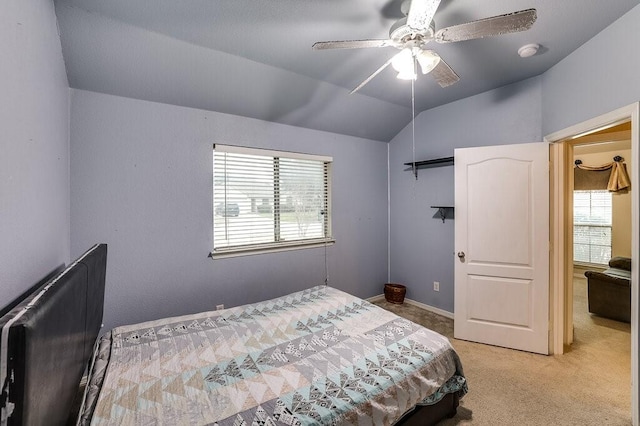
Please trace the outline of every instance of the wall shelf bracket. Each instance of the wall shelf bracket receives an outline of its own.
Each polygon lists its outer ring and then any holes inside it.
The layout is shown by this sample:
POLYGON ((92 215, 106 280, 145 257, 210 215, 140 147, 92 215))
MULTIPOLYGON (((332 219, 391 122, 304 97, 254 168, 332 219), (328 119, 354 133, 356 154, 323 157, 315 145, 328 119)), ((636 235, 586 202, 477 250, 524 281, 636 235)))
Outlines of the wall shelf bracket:
POLYGON ((431 206, 431 208, 438 209, 438 210, 434 216, 434 217, 438 217, 442 220, 443 224, 447 218, 452 219, 454 218, 454 207, 452 206, 431 206))

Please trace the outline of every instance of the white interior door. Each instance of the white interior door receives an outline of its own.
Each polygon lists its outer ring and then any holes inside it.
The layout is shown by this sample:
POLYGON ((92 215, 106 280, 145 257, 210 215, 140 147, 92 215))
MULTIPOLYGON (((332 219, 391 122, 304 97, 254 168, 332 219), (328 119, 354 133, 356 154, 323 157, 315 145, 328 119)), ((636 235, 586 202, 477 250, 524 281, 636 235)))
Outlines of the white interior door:
POLYGON ((455 246, 457 257, 455 263, 455 310, 454 334, 455 338, 544 354, 548 354, 549 294, 549 146, 545 143, 525 144, 455 149, 455 246))

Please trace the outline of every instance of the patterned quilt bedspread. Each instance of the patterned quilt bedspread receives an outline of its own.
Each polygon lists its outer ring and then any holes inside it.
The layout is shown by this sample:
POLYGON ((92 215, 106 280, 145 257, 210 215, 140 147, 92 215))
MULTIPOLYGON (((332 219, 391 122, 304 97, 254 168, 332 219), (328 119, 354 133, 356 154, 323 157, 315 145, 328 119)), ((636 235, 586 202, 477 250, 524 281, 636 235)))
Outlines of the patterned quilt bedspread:
POLYGON ((320 286, 272 300, 229 309, 167 319, 116 328, 103 337, 96 352, 85 405, 84 421, 94 425, 145 425, 149 424, 194 425, 390 425, 419 402, 435 402, 445 389, 452 386, 462 395, 466 390, 459 358, 445 337, 358 298, 330 287, 320 286))

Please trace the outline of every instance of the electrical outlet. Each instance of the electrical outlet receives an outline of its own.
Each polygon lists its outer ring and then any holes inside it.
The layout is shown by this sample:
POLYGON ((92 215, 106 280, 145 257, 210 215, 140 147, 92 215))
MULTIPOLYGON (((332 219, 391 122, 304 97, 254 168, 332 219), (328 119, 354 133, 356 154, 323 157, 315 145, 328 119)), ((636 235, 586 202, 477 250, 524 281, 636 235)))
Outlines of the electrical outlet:
POLYGON ((439 291, 440 285, 440 283, 436 281, 434 281, 433 285, 434 291, 439 291))
POLYGON ((216 306, 216 310, 223 310, 224 308, 224 304, 220 304, 216 306))

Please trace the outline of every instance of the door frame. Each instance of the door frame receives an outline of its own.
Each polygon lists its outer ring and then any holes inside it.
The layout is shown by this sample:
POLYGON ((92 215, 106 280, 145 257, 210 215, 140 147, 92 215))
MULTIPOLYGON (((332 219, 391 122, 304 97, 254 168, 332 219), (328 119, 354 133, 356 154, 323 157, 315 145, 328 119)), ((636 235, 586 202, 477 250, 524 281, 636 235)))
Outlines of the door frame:
MULTIPOLYGON (((640 238, 639 198, 640 184, 640 103, 636 102, 632 104, 553 133, 543 139, 550 144, 550 248, 550 323, 552 330, 550 334, 550 345, 551 353, 560 354, 564 353, 564 345, 571 344, 573 339, 572 320, 572 282, 573 270, 567 266, 572 264, 573 253, 572 244, 568 244, 572 235, 569 210, 573 203, 569 195, 573 186, 572 159, 573 146, 569 143, 562 143, 624 121, 631 121, 631 158, 632 217, 631 222, 632 244, 632 282, 638 283, 639 272, 640 238)), ((631 287, 631 371, 632 393, 632 425, 639 425, 639 372, 638 345, 640 292, 637 285, 631 287)))

